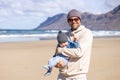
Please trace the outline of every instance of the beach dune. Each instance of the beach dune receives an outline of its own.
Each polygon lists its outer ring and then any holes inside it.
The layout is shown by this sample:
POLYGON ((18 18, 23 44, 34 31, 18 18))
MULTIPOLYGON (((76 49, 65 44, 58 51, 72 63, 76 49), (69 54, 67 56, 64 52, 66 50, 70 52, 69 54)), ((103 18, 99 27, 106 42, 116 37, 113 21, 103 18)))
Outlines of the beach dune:
MULTIPOLYGON (((43 41, 38 41, 20 42, 8 42, 0 43, 0 80, 57 80, 58 69, 54 68, 51 75, 47 77, 44 76, 44 73, 47 71, 42 67, 47 64, 49 58, 50 59, 54 53, 55 49, 57 43, 56 40, 41 40, 43 41)), ((120 37, 116 37, 112 38, 108 37, 110 38, 94 38, 92 51, 91 58, 89 73, 87 74, 88 78, 88 80, 120 80, 120 41, 120 37)))

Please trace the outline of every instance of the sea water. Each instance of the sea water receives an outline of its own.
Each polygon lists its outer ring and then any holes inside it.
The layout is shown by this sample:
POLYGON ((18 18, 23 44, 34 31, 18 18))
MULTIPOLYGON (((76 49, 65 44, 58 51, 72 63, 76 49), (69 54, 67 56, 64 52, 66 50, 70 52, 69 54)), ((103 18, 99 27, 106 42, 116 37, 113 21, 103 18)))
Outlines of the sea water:
MULTIPOLYGON (((0 30, 0 42, 14 42, 18 41, 16 42, 21 41, 31 41, 46 40, 56 39, 56 38, 59 30, 0 30)), ((92 31, 94 37, 103 37, 116 36, 120 36, 120 31, 99 31, 101 30, 97 31, 99 30, 95 31, 96 30, 92 31)), ((63 32, 67 32, 67 30, 62 30, 63 32)))

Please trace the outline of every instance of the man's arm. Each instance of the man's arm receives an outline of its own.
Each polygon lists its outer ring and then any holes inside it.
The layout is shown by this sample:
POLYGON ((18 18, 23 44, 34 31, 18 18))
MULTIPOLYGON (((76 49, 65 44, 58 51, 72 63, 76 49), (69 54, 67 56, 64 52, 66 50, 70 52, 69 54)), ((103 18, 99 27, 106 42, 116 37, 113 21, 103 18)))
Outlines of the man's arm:
POLYGON ((80 44, 78 48, 57 48, 57 52, 59 52, 66 56, 71 57, 81 57, 83 55, 84 51, 85 51, 90 47, 91 47, 93 39, 92 33, 88 30, 88 32, 87 32, 81 37, 82 38, 77 41, 80 43, 80 44))

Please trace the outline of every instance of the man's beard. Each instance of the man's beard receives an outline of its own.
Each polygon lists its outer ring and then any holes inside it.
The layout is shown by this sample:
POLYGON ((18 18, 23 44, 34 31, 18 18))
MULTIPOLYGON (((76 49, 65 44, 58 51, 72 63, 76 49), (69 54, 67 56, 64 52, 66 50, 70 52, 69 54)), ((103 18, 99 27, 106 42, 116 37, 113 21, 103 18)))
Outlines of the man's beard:
POLYGON ((78 29, 78 27, 74 28, 71 28, 71 31, 74 31, 78 29))

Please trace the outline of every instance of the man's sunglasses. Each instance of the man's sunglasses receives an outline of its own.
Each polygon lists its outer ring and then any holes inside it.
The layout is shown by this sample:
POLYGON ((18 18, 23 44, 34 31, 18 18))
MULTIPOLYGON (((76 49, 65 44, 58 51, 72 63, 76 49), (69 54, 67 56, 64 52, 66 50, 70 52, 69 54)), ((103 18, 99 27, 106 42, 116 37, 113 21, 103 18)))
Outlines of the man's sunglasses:
POLYGON ((75 21, 76 22, 80 20, 79 18, 76 18, 72 19, 68 19, 68 22, 72 22, 75 21))

